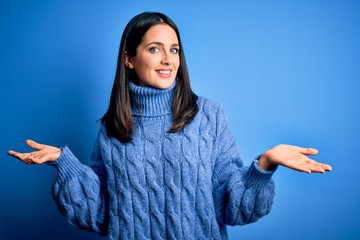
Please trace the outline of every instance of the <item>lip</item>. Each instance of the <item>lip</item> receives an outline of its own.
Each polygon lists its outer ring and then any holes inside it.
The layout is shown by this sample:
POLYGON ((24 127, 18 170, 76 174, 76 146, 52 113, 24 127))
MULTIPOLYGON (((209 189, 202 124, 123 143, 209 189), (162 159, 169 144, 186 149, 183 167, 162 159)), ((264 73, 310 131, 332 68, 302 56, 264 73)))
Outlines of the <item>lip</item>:
POLYGON ((167 78, 171 76, 173 70, 171 69, 158 69, 154 71, 160 76, 164 78, 167 78))

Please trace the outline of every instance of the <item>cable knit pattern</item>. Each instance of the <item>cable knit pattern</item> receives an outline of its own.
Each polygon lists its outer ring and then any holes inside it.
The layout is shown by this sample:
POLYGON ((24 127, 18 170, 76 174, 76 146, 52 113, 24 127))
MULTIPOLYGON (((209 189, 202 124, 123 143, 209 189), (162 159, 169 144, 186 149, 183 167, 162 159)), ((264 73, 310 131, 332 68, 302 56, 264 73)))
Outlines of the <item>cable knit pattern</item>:
POLYGON ((61 212, 70 223, 82 228, 105 235, 112 239, 227 239, 226 225, 240 225, 254 222, 270 212, 274 195, 274 184, 271 178, 274 171, 269 172, 259 169, 256 159, 249 167, 243 166, 239 151, 231 134, 223 112, 216 103, 201 97, 198 99, 199 111, 193 120, 183 130, 176 133, 168 133, 172 118, 171 107, 175 83, 168 89, 163 90, 130 84, 133 100, 132 108, 135 125, 133 140, 125 145, 107 135, 105 127, 101 125, 91 158, 90 166, 83 165, 72 153, 68 147, 64 148, 61 157, 51 164, 58 169, 58 176, 52 190, 54 198, 61 212))

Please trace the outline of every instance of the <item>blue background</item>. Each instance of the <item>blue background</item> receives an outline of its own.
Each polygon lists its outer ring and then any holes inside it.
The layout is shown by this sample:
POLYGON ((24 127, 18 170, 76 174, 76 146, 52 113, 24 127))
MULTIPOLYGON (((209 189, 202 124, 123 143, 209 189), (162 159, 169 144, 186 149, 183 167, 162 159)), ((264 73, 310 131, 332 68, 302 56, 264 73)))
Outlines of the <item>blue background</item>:
POLYGON ((84 163, 90 154, 98 128, 97 121, 106 110, 114 76, 120 37, 127 22, 135 15, 144 11, 158 11, 166 13, 175 21, 180 29, 194 90, 198 93, 219 102, 226 112, 246 164, 250 164, 254 156, 279 143, 285 143, 318 148, 321 153, 314 159, 333 165, 333 172, 326 174, 304 174, 280 167, 274 176, 277 189, 272 213, 254 224, 229 228, 230 239, 300 239, 360 239, 359 142, 360 99, 359 95, 360 75, 360 2, 341 0, 318 1, 304 0, 287 1, 283 0, 195 1, 146 0, 126 1, 30 1, 9 0, 0 2, 0 102, 1 106, 0 173, 0 239, 7 240, 34 239, 103 239, 95 234, 80 230, 66 223, 58 211, 49 191, 56 176, 55 170, 47 165, 28 166, 6 155, 8 149, 27 151, 24 140, 28 138, 56 146, 68 145, 84 163))

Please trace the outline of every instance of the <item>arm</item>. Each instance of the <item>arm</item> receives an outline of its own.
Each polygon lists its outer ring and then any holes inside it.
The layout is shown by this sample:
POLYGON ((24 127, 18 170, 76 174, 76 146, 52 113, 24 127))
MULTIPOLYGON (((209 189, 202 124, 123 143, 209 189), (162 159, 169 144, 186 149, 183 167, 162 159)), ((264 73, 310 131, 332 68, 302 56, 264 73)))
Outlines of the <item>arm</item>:
POLYGON ((72 154, 69 148, 60 149, 52 146, 41 144, 28 140, 25 142, 36 151, 27 153, 21 153, 10 150, 8 154, 22 161, 27 164, 39 164, 46 163, 57 168, 58 175, 52 189, 52 193, 60 211, 69 222, 79 227, 105 235, 107 230, 107 223, 108 219, 107 208, 107 195, 105 190, 106 182, 105 169, 102 161, 102 157, 100 145, 106 143, 103 136, 104 132, 100 131, 91 157, 93 169, 88 166, 81 164, 79 160, 72 154))
MULTIPOLYGON (((106 185, 96 172, 88 166, 81 164, 79 160, 73 155, 69 148, 65 147, 59 159, 50 164, 56 167, 58 171, 58 176, 52 188, 52 194, 57 205, 61 213, 68 222, 83 229, 96 232, 102 235, 107 235, 108 207, 107 208, 108 201, 105 187, 106 185)), ((102 161, 99 158, 95 161, 102 161)))
POLYGON ((213 173, 213 184, 214 188, 213 193, 215 208, 217 212, 217 217, 219 222, 228 225, 242 225, 254 222, 266 215, 270 212, 272 206, 275 193, 275 186, 272 177, 276 167, 269 171, 265 171, 258 166, 258 161, 256 160, 249 166, 244 166, 238 146, 237 146, 228 126, 227 121, 222 111, 220 109, 217 116, 217 135, 215 153, 215 161, 213 173))
POLYGON ((326 171, 331 171, 331 166, 317 162, 307 157, 309 155, 314 155, 318 153, 317 149, 309 148, 303 148, 284 144, 276 146, 264 153, 259 159, 254 161, 248 168, 243 166, 240 155, 222 112, 219 111, 217 123, 219 131, 217 142, 218 147, 217 156, 214 172, 214 198, 218 204, 217 208, 219 220, 225 224, 234 225, 240 225, 253 222, 270 212, 275 192, 275 187, 271 176, 279 165, 295 170, 309 173, 316 172, 323 173, 326 171))

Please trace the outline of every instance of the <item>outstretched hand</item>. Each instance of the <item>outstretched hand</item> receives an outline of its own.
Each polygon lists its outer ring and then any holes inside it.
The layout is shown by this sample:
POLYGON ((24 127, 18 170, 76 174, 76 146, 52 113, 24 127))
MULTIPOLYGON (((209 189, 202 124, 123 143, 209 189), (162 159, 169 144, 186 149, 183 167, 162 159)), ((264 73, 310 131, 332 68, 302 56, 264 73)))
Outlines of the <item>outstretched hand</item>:
POLYGON ((266 152, 260 157, 259 162, 259 167, 265 170, 269 170, 273 169, 277 165, 281 165, 288 168, 302 172, 311 173, 323 173, 326 171, 330 171, 333 169, 330 165, 317 162, 313 160, 308 157, 310 155, 314 155, 318 154, 318 150, 313 148, 303 148, 295 146, 282 144, 274 147, 266 152))
POLYGON ((52 162, 56 160, 60 157, 62 150, 56 147, 51 146, 37 143, 37 142, 30 140, 26 140, 26 144, 32 148, 36 150, 35 151, 27 153, 23 153, 17 152, 12 150, 8 151, 8 154, 18 159, 27 164, 41 164, 47 162, 52 162))

